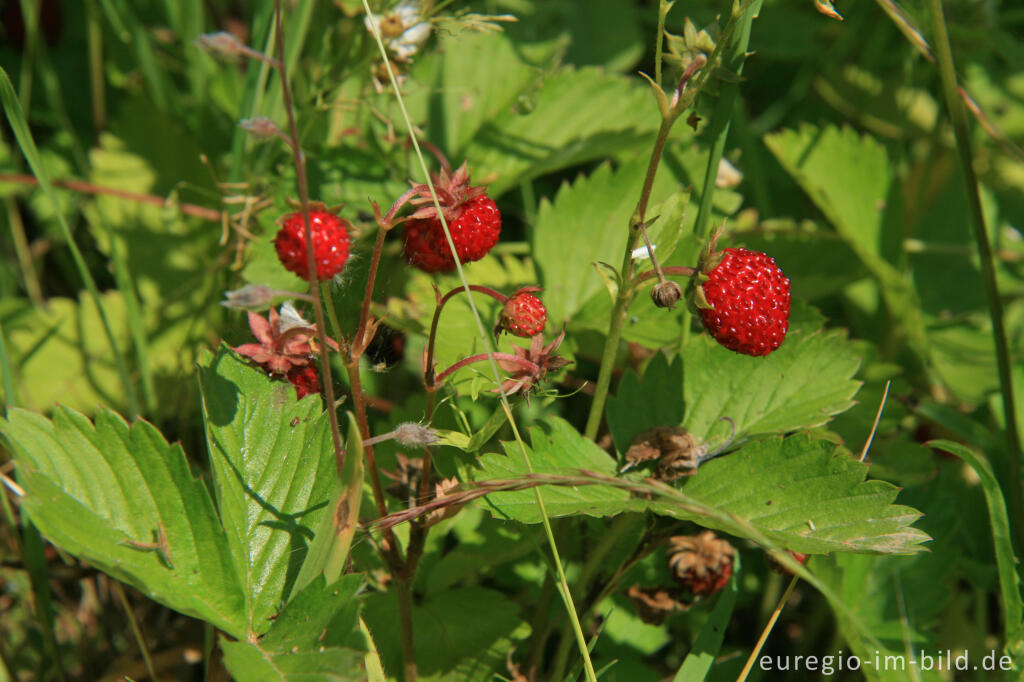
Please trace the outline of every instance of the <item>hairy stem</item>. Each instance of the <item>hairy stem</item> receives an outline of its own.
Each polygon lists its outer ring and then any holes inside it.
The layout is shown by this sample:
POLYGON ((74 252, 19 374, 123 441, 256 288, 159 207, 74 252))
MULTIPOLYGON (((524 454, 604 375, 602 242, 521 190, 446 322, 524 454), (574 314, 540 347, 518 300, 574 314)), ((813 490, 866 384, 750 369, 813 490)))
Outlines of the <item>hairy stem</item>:
POLYGON ((519 365, 524 370, 533 373, 539 372, 539 368, 537 364, 526 359, 515 355, 499 352, 488 354, 484 353, 466 357, 458 361, 446 369, 435 378, 434 385, 438 385, 446 378, 456 371, 472 363, 487 361, 491 358, 498 361, 503 361, 519 365))
POLYGON ((584 432, 584 436, 592 440, 596 438, 601 421, 628 306, 634 296, 630 287, 626 285, 632 277, 633 265, 632 252, 637 246, 639 238, 639 227, 644 221, 658 167, 671 129, 676 117, 663 118, 652 152, 639 201, 630 220, 630 233, 620 271, 620 285, 613 308, 592 403, 584 432))
MULTIPOLYGON (((320 356, 321 372, 323 379, 323 389, 328 408, 327 408, 338 473, 342 472, 344 454, 335 404, 335 399, 329 359, 324 311, 316 274, 316 265, 311 226, 308 181, 306 173, 305 158, 301 148, 285 63, 285 52, 283 24, 281 14, 281 0, 275 0, 276 45, 279 58, 275 64, 281 77, 283 102, 287 114, 289 130, 303 217, 309 273, 311 278, 310 289, 317 326, 317 336, 322 352, 320 356)), ((368 433, 364 433, 364 437, 369 437, 368 433)))

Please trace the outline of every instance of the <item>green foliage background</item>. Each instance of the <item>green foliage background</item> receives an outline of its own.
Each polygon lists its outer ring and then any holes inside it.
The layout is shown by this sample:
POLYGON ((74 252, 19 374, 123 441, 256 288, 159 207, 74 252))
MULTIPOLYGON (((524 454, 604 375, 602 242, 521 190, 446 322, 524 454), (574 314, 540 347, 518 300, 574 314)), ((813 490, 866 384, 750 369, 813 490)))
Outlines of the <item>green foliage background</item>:
MULTIPOLYGON (((644 289, 629 310, 599 442, 582 437, 613 302, 600 263, 620 263, 659 121, 655 98, 637 70, 653 75, 656 2, 492 0, 442 5, 428 42, 402 72, 411 121, 456 164, 465 159, 503 211, 502 240, 489 256, 466 269, 470 282, 508 291, 540 285, 549 315, 547 341, 565 327, 560 353, 574 364, 514 411, 531 465, 525 465, 484 371, 475 366, 456 373, 432 422, 456 434, 434 454, 439 473, 469 483, 563 477, 542 491, 573 592, 605 680, 734 679, 785 585, 764 563, 765 551, 790 549, 814 555, 764 652, 772 656, 959 651, 1012 655, 1019 675, 1024 629, 1015 545, 1022 537, 1013 476, 990 318, 964 186, 936 70, 907 36, 910 25, 932 40, 926 3, 837 2, 845 22, 829 21, 806 0, 766 0, 754 24, 742 79, 720 71, 695 105, 695 129, 681 121, 670 136, 651 194, 652 240, 664 265, 693 266, 704 240, 695 233, 715 124, 731 121, 724 156, 743 176, 714 190, 709 219, 729 226, 723 241, 770 253, 792 281, 794 308, 788 341, 767 359, 730 354, 700 332, 687 311, 656 309, 644 289), (699 532, 699 525, 727 535, 741 557, 729 590, 657 625, 643 623, 624 593, 628 586, 672 586, 663 547, 638 557, 640 538, 699 532), (728 453, 668 487, 621 469, 632 437, 655 425, 683 425, 713 450, 731 438, 725 417, 735 426, 728 453), (481 14, 516 16, 500 30, 479 30, 481 14), (734 112, 715 107, 729 87, 739 87, 734 112), (939 437, 958 459, 922 445, 939 437)), ((256 50, 271 48, 272 4, 190 0, 46 2, 19 42, 15 19, 5 19, 0 63, 11 82, 0 141, 0 360, 6 418, 0 425, 6 491, 0 565, 0 681, 144 677, 132 624, 140 622, 153 658, 189 647, 243 680, 323 680, 402 673, 397 600, 369 531, 355 533, 348 576, 325 580, 323 538, 339 488, 327 419, 318 397, 296 401, 290 385, 269 378, 225 348, 251 340, 244 316, 219 305, 223 292, 252 282, 297 292, 304 284, 280 267, 270 241, 297 188, 291 153, 279 140, 257 141, 235 124, 261 115, 286 128, 280 81, 265 63, 217 61, 194 43, 206 31, 235 30, 256 50), (122 194, 38 188, 18 176, 41 169, 54 180, 78 180, 122 194), (134 620, 113 596, 110 577, 128 585, 134 620), (69 234, 98 290, 84 284, 69 234), (30 132, 38 154, 17 137, 30 132)), ((509 661, 546 679, 565 678, 577 657, 551 571, 534 490, 494 492, 432 528, 412 589, 416 656, 422 679, 513 677, 509 661)), ((356 330, 375 232, 369 200, 386 207, 419 176, 392 91, 372 77, 379 58, 354 0, 286 2, 287 59, 313 197, 335 206, 356 226, 351 264, 331 288, 343 334, 356 330)), ((1006 320, 1015 389, 1024 399, 1024 152, 1023 14, 1010 3, 952 1, 944 4, 962 85, 984 115, 972 119, 971 141, 1006 320)), ((456 276, 430 276, 407 267, 394 235, 386 243, 373 307, 405 352, 370 357, 361 369, 373 434, 428 417, 419 373, 436 294, 459 285, 456 276)), ((438 368, 485 350, 464 296, 446 305, 436 345, 438 368)), ((677 36, 728 18, 728 3, 702 0, 674 6, 665 28, 677 36)), ((864 670, 847 679, 942 679, 936 672, 864 670)), ((387 442, 376 447, 378 467, 394 472, 399 448, 387 442)), ((167 678, 198 679, 196 667, 164 661, 167 678)), ((499 306, 478 299, 486 325, 499 306)), ((339 361, 335 363, 338 391, 350 391, 339 361)), ((360 518, 378 515, 367 491, 360 518)), ((517 341, 503 336, 497 350, 511 353, 517 341)), ((4 12, 38 4, 8 0, 4 12)), ((388 495, 389 512, 408 501, 388 495)), ((664 83, 680 75, 669 62, 664 83)))

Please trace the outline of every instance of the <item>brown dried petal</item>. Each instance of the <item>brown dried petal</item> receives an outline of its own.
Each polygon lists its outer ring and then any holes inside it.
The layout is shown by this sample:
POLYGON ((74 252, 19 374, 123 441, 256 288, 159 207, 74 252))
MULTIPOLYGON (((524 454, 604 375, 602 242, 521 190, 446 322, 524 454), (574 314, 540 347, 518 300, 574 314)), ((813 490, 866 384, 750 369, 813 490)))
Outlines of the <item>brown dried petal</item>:
POLYGON ((695 473, 701 457, 706 454, 707 448, 699 443, 695 437, 682 426, 664 426, 646 430, 635 436, 625 456, 628 462, 636 464, 652 460, 659 460, 653 476, 660 480, 672 480, 695 473))
MULTIPOLYGON (((464 504, 451 504, 434 509, 428 514, 426 527, 432 526, 446 519, 454 516, 463 508, 464 504)), ((440 499, 450 495, 458 491, 460 484, 456 478, 450 478, 448 479, 443 479, 435 484, 435 499, 440 499)))
POLYGON ((634 585, 627 590, 627 595, 641 619, 646 623, 654 625, 661 625, 670 614, 677 611, 685 611, 688 607, 678 601, 665 590, 655 587, 642 587, 634 585))

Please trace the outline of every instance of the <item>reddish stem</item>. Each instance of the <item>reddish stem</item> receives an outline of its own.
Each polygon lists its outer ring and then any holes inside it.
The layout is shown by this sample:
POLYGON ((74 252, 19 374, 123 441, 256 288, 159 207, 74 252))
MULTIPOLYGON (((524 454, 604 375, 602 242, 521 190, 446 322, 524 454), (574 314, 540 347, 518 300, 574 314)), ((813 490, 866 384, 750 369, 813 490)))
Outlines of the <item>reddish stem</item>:
MULTIPOLYGON (((438 324, 441 312, 445 303, 454 296, 466 291, 466 287, 460 287, 452 290, 438 299, 430 330, 424 369, 424 382, 428 391, 432 391, 440 379, 434 377, 433 366, 434 348, 438 324)), ((508 297, 495 289, 480 285, 468 285, 469 290, 488 295, 494 298, 503 304, 508 301, 508 297)))
MULTIPOLYGON (((664 266, 660 269, 664 275, 674 275, 688 277, 692 276, 695 271, 693 268, 682 266, 664 266)), ((637 284, 643 281, 657 277, 659 273, 655 270, 650 270, 637 274, 633 282, 637 284)))
MULTIPOLYGON (((88 182, 77 180, 65 180, 55 179, 50 182, 56 187, 91 195, 106 195, 131 201, 165 207, 175 207, 183 214, 215 222, 220 222, 224 214, 220 211, 193 204, 173 202, 166 198, 153 195, 146 195, 97 185, 88 182)), ((24 174, 0 173, 0 183, 6 182, 38 186, 38 180, 33 176, 24 174)))
POLYGON ((436 377, 435 384, 440 384, 443 380, 456 371, 472 363, 482 361, 487 361, 489 357, 493 357, 495 361, 502 361, 518 365, 525 370, 534 374, 538 373, 540 369, 538 365, 531 361, 519 356, 511 354, 498 352, 495 352, 489 355, 485 353, 473 355, 462 359, 449 367, 436 377))

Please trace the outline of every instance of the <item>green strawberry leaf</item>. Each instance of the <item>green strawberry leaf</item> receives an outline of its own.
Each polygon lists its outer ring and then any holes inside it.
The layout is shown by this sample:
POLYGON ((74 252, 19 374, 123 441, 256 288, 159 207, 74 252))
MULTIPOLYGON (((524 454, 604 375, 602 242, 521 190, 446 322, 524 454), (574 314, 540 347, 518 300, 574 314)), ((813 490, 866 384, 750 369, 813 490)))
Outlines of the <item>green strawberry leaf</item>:
POLYGON ((861 383, 852 378, 861 363, 844 332, 817 329, 815 321, 801 322, 800 317, 806 313, 794 306, 790 329, 781 347, 766 357, 751 357, 725 350, 705 333, 692 338, 683 351, 682 361, 686 370, 683 391, 686 414, 683 425, 699 438, 708 440, 713 432, 723 439, 728 436, 730 428, 718 420, 727 417, 735 424, 735 438, 742 439, 762 434, 785 433, 824 424, 833 416, 849 408, 861 383))
POLYGON ((337 473, 328 422, 319 395, 296 401, 294 388, 287 382, 269 379, 266 374, 222 347, 215 356, 206 352, 200 361, 199 374, 214 488, 227 536, 227 549, 243 582, 250 634, 260 634, 270 626, 270 618, 287 597, 306 553, 307 545, 325 508, 337 473))
MULTIPOLYGON (((430 595, 413 605, 413 625, 416 660, 420 673, 427 675, 440 674, 441 679, 452 679, 442 674, 452 672, 463 659, 471 658, 499 643, 521 625, 518 605, 499 592, 481 587, 464 587, 430 595)), ((394 590, 370 595, 364 599, 364 618, 380 651, 386 670, 401 670, 399 632, 395 625, 399 618, 394 590)))
MULTIPOLYGON (((599 517, 646 509, 662 515, 690 521, 758 542, 810 553, 838 551, 873 551, 887 553, 914 553, 929 536, 910 526, 921 514, 915 510, 892 504, 899 488, 883 481, 865 481, 868 467, 827 441, 803 434, 784 439, 777 437, 751 442, 739 450, 704 463, 695 475, 685 480, 680 489, 646 481, 638 475, 618 476, 613 458, 559 418, 547 418, 543 428, 531 427, 527 454, 534 473, 566 476, 564 485, 544 485, 540 489, 549 517, 584 514, 599 517)), ((485 505, 495 517, 539 524, 541 517, 533 488, 488 494, 485 505)), ((530 474, 515 443, 504 443, 506 455, 491 453, 480 457, 476 481, 517 480, 530 474)))
POLYGON ((674 426, 682 423, 685 412, 684 402, 679 397, 684 378, 683 365, 678 360, 670 362, 665 353, 657 353, 647 365, 642 378, 632 371, 625 373, 619 384, 617 394, 608 398, 606 412, 609 429, 618 453, 625 453, 634 437, 643 431, 658 426, 674 426))
MULTIPOLYGON (((557 326, 570 321, 590 298, 596 295, 608 300, 607 291, 593 263, 604 261, 618 267, 622 260, 629 232, 629 219, 635 208, 646 170, 647 159, 639 157, 614 170, 609 164, 604 164, 591 174, 561 187, 553 201, 542 200, 531 236, 532 252, 544 290, 549 322, 557 326), (567 245, 572 255, 567 258, 567 245)), ((676 186, 670 174, 659 174, 652 192, 653 202, 667 201, 665 227, 659 227, 659 232, 664 231, 667 243, 658 247, 669 252, 679 238, 673 238, 685 205, 671 195, 676 186)), ((607 330, 607 314, 602 322, 607 330)), ((655 208, 650 216, 659 215, 655 208)))
POLYGON ((111 410, 99 410, 94 423, 76 411, 57 406, 52 421, 27 411, 12 408, 0 428, 14 455, 19 482, 25 490, 22 507, 49 541, 174 610, 205 620, 234 637, 245 637, 249 626, 244 594, 221 525, 204 482, 192 476, 181 447, 169 444, 153 426, 140 420, 130 426, 111 410))
POLYGON ((891 178, 890 163, 885 148, 871 137, 860 135, 850 127, 820 129, 806 124, 797 130, 785 130, 765 136, 765 143, 786 170, 796 181, 841 235, 870 267, 877 264, 884 254, 883 241, 886 204, 891 178))
POLYGON ((525 49, 501 32, 475 32, 461 31, 456 34, 445 33, 440 40, 440 49, 424 56, 412 71, 412 78, 430 87, 411 90, 406 100, 413 120, 428 120, 428 138, 451 155, 448 161, 457 166, 465 159, 471 159, 478 181, 484 177, 476 170, 477 156, 466 152, 466 145, 484 128, 515 106, 519 99, 529 97, 531 88, 541 78, 542 70, 550 67, 559 47, 558 40, 535 41, 525 49))
POLYGON ((360 604, 356 594, 362 583, 362 576, 348 575, 328 587, 322 576, 316 579, 294 597, 277 617, 268 633, 257 642, 221 640, 225 665, 235 679, 283 682, 324 682, 356 679, 363 676, 362 666, 366 647, 365 639, 358 628, 360 604))
MULTIPOLYGON (((606 158, 614 153, 634 150, 657 129, 656 105, 648 87, 638 79, 611 75, 597 68, 587 67, 578 70, 567 68, 557 71, 542 82, 528 114, 506 110, 481 129, 466 148, 465 158, 472 159, 476 181, 487 182, 493 197, 527 180, 588 161, 606 158)), ((630 195, 635 202, 639 188, 630 195)))
MULTIPOLYGON (((3 327, 20 405, 40 412, 49 410, 58 402, 72 409, 92 414, 99 404, 119 406, 123 400, 123 386, 110 355, 110 347, 104 335, 100 316, 87 294, 77 299, 55 297, 48 300, 46 309, 38 308, 26 300, 12 297, 0 300, 0 323, 3 327)), ((127 345, 129 341, 124 300, 119 292, 109 291, 100 296, 119 343, 127 345)))

